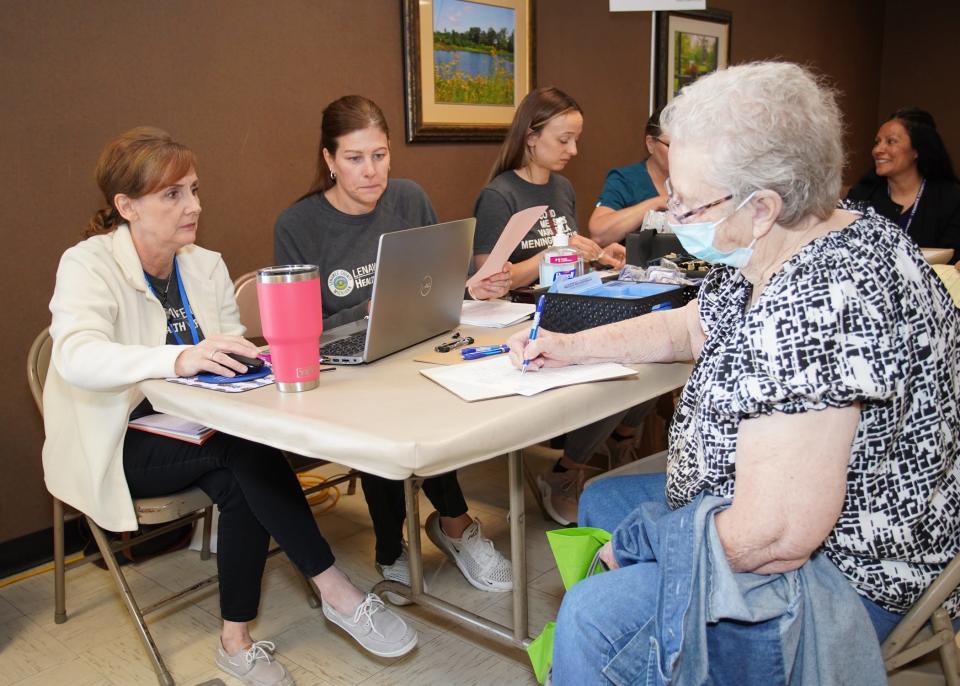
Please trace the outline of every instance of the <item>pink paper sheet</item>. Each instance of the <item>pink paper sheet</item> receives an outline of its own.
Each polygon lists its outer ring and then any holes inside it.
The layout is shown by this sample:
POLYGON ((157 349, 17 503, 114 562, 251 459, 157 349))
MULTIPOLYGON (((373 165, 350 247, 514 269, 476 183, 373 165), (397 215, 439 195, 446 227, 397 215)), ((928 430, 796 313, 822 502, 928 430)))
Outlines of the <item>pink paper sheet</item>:
POLYGON ((544 205, 527 208, 516 213, 511 217, 485 263, 467 282, 466 286, 474 286, 482 280, 502 270, 510 255, 548 206, 544 205))

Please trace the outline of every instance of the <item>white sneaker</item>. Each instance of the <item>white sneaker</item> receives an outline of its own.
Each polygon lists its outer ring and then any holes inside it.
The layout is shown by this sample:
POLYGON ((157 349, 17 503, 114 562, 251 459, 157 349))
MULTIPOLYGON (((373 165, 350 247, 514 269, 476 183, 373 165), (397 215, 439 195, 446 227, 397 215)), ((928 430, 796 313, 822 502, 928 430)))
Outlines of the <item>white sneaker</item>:
POLYGON ((346 631, 365 649, 375 655, 382 657, 399 657, 409 652, 417 645, 418 633, 406 624, 403 619, 387 608, 381 599, 370 592, 355 610, 352 617, 340 614, 328 603, 322 603, 322 610, 325 617, 346 631))
POLYGON ((572 470, 564 472, 548 472, 537 475, 536 480, 537 487, 542 499, 543 506, 547 513, 554 521, 563 526, 569 526, 577 521, 578 511, 578 501, 580 492, 577 481, 577 473, 572 470))
POLYGON ((513 589, 512 571, 510 563, 495 548, 492 541, 482 536, 480 520, 475 519, 459 539, 450 538, 441 530, 439 513, 433 512, 428 518, 426 524, 426 532, 431 541, 454 562, 471 585, 481 590, 492 592, 507 592, 513 589))
MULTIPOLYGON (((385 580, 395 581, 410 586, 409 557, 407 545, 403 542, 401 555, 390 565, 382 565, 376 562, 376 569, 385 580)), ((401 595, 391 592, 384 592, 383 597, 392 604, 396 606, 403 606, 411 604, 411 601, 401 595)), ((423 593, 428 592, 426 581, 424 578, 423 587, 423 593)))
POLYGON ((269 641, 256 641, 249 649, 241 650, 234 655, 227 654, 220 641, 217 653, 216 664, 221 670, 233 676, 249 686, 294 686, 294 680, 283 666, 271 656, 275 648, 275 644, 269 641))

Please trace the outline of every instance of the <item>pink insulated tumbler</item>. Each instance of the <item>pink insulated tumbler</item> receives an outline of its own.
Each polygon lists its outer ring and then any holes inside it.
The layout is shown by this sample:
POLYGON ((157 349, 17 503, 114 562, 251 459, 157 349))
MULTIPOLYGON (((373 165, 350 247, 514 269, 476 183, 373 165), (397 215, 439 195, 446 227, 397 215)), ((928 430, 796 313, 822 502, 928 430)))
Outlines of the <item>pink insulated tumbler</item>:
POLYGON ((269 344, 272 364, 278 390, 282 392, 292 392, 310 390, 318 386, 319 370, 319 340, 322 330, 321 290, 318 267, 314 265, 283 265, 258 270, 257 290, 263 335, 269 344))

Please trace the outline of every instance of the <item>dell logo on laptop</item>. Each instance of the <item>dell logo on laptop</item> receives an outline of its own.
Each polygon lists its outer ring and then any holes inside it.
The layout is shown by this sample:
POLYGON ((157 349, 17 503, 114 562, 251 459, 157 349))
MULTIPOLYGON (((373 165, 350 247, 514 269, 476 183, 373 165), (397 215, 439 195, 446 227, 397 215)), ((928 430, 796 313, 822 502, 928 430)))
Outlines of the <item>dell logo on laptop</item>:
POLYGON ((420 296, 426 297, 430 292, 432 288, 433 282, 432 277, 428 274, 423 277, 421 281, 420 288, 420 296))

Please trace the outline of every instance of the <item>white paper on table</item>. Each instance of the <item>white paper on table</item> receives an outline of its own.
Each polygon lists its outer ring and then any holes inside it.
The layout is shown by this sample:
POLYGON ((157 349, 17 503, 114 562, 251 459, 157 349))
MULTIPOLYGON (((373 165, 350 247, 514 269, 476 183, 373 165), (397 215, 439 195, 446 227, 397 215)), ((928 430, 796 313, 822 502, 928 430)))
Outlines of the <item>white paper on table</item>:
POLYGON ((492 300, 488 301, 464 301, 462 308, 460 324, 465 325, 492 328, 504 328, 520 322, 531 317, 535 310, 535 305, 526 303, 516 303, 500 300, 492 300))
POLYGON ((529 231, 540 216, 548 208, 547 204, 528 208, 516 213, 510 218, 484 264, 466 283, 467 287, 476 285, 480 281, 502 270, 504 265, 520 241, 529 231))
POLYGON ((553 388, 632 375, 636 372, 628 367, 613 363, 602 363, 541 369, 521 375, 521 371, 515 368, 507 356, 498 356, 487 360, 420 370, 422 374, 468 402, 517 394, 531 396, 553 388))

